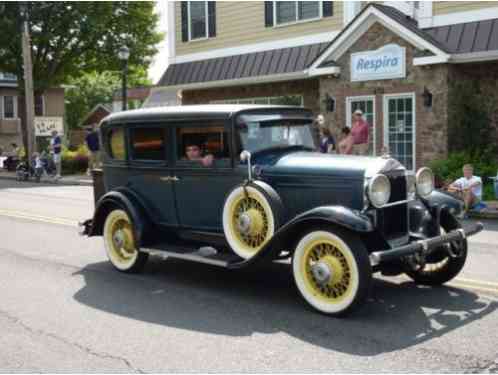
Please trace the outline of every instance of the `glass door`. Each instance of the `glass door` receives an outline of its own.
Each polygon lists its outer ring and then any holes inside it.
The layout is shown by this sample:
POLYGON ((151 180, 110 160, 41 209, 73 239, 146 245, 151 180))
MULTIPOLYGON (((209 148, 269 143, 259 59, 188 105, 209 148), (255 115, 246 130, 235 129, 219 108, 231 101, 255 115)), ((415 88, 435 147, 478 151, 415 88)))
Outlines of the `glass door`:
POLYGON ((369 125, 369 144, 368 155, 375 155, 375 120, 375 96, 358 96, 356 97, 347 97, 347 126, 350 127, 352 126, 352 114, 355 110, 359 109, 363 112, 363 116, 365 120, 369 125))
POLYGON ((412 170, 415 168, 415 95, 411 93, 409 94, 396 94, 384 96, 384 146, 388 148, 390 154, 404 165, 407 169, 412 170))

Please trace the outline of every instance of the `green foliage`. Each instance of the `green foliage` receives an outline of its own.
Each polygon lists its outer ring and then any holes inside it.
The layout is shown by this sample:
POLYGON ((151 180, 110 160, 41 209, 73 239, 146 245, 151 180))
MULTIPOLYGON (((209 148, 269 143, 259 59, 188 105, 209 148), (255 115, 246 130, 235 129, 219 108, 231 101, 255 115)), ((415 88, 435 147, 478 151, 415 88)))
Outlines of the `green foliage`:
POLYGON ((458 178, 463 176, 462 167, 466 164, 472 164, 474 167, 474 175, 481 177, 483 181, 483 200, 490 200, 494 199, 494 195, 493 184, 489 177, 496 177, 498 170, 498 164, 494 154, 489 149, 484 151, 477 151, 471 152, 465 151, 452 153, 447 157, 449 158, 433 161, 430 166, 435 174, 437 180, 444 182, 445 184, 450 183, 458 178))
POLYGON ((88 165, 88 151, 85 145, 81 145, 75 150, 70 150, 63 146, 62 155, 62 173, 67 175, 68 174, 78 174, 86 172, 88 165))
POLYGON ((454 152, 465 151, 473 154, 482 152, 482 150, 494 147, 490 115, 496 105, 497 100, 481 92, 480 84, 478 80, 455 80, 452 84, 451 94, 449 98, 449 151, 454 152))
POLYGON ((154 12, 154 2, 126 2, 122 1, 112 2, 41 2, 5 2, 0 8, 0 62, 0 71, 15 73, 21 81, 24 74, 21 49, 21 29, 23 18, 23 5, 27 5, 32 46, 34 84, 36 92, 42 92, 48 88, 68 81, 68 77, 78 77, 84 72, 121 71, 121 65, 117 55, 120 46, 127 45, 130 50, 129 66, 132 74, 137 67, 146 70, 150 63, 150 59, 157 52, 156 45, 162 38, 161 34, 155 31, 158 17, 154 12))

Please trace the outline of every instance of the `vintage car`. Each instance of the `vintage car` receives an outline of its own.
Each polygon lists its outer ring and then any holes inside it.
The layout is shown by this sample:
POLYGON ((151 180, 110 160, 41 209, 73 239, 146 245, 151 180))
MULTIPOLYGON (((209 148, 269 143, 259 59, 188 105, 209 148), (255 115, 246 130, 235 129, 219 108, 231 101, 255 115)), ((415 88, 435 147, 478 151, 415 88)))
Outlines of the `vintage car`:
POLYGON ((244 105, 201 105, 135 110, 112 114, 102 121, 100 131, 103 150, 103 170, 94 172, 95 211, 93 218, 83 223, 82 234, 103 237, 108 258, 115 268, 123 272, 142 271, 150 253, 233 269, 253 266, 263 262, 289 259, 297 288, 304 299, 313 307, 323 313, 339 316, 348 313, 366 301, 374 272, 390 275, 405 273, 419 284, 440 285, 454 278, 464 266, 467 255, 467 237, 482 230, 480 222, 463 229, 456 217, 462 210, 461 202, 434 189, 434 178, 430 169, 422 168, 414 174, 389 156, 365 157, 316 153, 316 132, 311 111, 296 107, 244 105))

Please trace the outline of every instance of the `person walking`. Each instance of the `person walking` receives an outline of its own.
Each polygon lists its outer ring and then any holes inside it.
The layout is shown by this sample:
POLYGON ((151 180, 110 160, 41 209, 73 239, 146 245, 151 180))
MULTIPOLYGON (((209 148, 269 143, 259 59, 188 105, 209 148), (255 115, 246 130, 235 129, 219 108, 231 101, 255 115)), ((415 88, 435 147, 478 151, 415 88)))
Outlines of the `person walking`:
POLYGON ((369 127, 368 123, 363 119, 363 113, 360 109, 356 109, 353 114, 353 121, 351 130, 351 134, 353 139, 353 154, 358 155, 366 156, 368 153, 369 143, 369 127))
POLYGON ((342 139, 339 144, 338 146, 338 150, 340 154, 347 155, 351 155, 353 151, 353 139, 350 128, 346 126, 341 129, 342 139))
POLYGON ((322 153, 334 153, 336 148, 336 145, 335 140, 330 131, 327 127, 324 126, 319 129, 320 135, 320 142, 319 151, 322 153))
POLYGON ((56 172, 55 179, 57 180, 61 178, 61 174, 62 144, 61 138, 56 130, 52 130, 52 137, 50 141, 50 148, 53 154, 53 160, 56 168, 56 172))
POLYGON ((91 128, 87 128, 87 134, 85 138, 86 145, 88 149, 89 153, 89 159, 88 164, 87 175, 91 176, 91 170, 98 168, 100 165, 100 148, 99 139, 97 131, 96 131, 91 128))

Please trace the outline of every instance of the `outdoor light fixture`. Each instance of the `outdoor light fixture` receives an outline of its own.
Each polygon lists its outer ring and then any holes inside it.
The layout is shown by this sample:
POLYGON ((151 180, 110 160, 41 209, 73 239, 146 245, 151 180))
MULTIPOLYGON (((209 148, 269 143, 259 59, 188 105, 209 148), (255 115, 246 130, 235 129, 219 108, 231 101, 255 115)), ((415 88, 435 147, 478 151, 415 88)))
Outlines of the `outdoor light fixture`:
POLYGON ((335 110, 335 99, 332 97, 327 93, 325 94, 325 98, 323 102, 325 103, 326 111, 329 112, 334 112, 335 110))
POLYGON ((424 91, 422 95, 425 108, 426 107, 432 107, 432 98, 433 96, 431 92, 424 86, 424 91))
POLYGON ((128 60, 130 55, 130 51, 126 45, 124 45, 119 49, 118 53, 118 57, 123 63, 122 87, 122 109, 124 112, 127 108, 127 80, 128 60))

